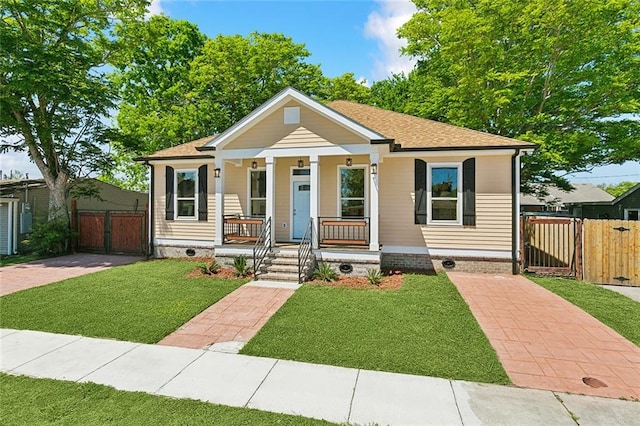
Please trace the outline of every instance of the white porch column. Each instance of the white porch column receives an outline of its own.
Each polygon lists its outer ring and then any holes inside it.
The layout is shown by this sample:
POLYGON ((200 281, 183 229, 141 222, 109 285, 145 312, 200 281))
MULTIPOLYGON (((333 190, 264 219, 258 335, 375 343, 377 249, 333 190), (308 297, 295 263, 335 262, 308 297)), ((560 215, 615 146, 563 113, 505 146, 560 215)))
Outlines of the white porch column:
POLYGON ((369 192, 370 203, 369 210, 370 242, 369 251, 379 251, 379 195, 378 178, 380 170, 379 158, 379 154, 376 152, 370 154, 370 164, 377 164, 378 173, 374 174, 370 173, 372 168, 369 168, 370 179, 369 192))
POLYGON ((214 245, 217 246, 222 246, 224 241, 224 196, 225 164, 224 159, 221 158, 216 160, 214 167, 220 169, 220 177, 215 178, 215 225, 216 223, 214 245))
POLYGON ((266 220, 271 219, 271 246, 275 245, 275 168, 274 170, 275 161, 273 157, 269 157, 265 158, 266 164, 266 220))
POLYGON ((311 187, 310 196, 310 216, 313 220, 313 229, 312 248, 316 249, 318 248, 319 212, 319 186, 320 184, 318 162, 319 160, 318 155, 310 155, 310 183, 311 187))

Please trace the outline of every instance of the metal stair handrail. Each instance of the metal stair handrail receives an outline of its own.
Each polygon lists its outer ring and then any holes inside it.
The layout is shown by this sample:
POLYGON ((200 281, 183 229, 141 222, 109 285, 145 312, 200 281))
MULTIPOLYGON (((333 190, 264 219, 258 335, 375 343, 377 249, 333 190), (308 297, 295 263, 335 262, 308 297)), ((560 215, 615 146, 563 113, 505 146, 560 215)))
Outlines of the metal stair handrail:
POLYGON ((313 218, 310 218, 309 223, 306 230, 304 235, 301 240, 298 250, 298 280, 299 284, 303 283, 307 277, 304 268, 307 264, 311 256, 312 252, 313 228, 313 218))
POLYGON ((272 248, 271 239, 271 217, 269 217, 265 223, 264 227, 257 240, 253 248, 254 280, 258 280, 257 275, 258 270, 263 262, 266 255, 270 252, 272 248))

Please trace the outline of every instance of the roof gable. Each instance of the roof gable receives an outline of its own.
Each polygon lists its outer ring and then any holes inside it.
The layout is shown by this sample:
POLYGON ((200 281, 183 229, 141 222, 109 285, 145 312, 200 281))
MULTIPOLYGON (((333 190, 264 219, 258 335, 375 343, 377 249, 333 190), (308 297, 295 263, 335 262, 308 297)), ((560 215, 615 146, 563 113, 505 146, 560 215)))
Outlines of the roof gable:
POLYGON ((267 117, 290 102, 295 101, 361 137, 370 140, 377 140, 384 139, 384 136, 378 133, 318 102, 290 87, 288 87, 276 95, 238 122, 220 134, 216 139, 204 144, 204 148, 212 148, 216 150, 222 149, 233 140, 246 132, 267 117))
POLYGON ((640 182, 629 189, 619 196, 615 198, 612 202, 612 204, 616 204, 628 197, 632 194, 639 190, 640 190, 640 182))

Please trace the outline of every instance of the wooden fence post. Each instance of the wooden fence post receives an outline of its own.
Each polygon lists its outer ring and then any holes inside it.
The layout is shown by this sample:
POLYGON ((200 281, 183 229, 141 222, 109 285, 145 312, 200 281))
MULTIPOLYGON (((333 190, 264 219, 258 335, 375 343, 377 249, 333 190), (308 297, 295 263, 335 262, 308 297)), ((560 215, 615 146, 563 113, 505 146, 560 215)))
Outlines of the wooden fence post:
POLYGON ((583 280, 583 250, 582 246, 583 225, 583 221, 580 219, 576 219, 575 226, 576 226, 575 239, 576 266, 576 279, 583 280))
POLYGON ((78 219, 77 200, 72 198, 71 203, 71 222, 70 224, 72 233, 70 238, 71 242, 71 251, 76 253, 78 244, 78 219))

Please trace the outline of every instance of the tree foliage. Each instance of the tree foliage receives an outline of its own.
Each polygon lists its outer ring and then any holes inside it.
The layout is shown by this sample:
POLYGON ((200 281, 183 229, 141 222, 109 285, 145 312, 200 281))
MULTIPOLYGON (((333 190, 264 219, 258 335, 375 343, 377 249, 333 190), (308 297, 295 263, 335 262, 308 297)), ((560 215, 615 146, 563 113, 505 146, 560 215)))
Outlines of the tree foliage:
POLYGON ((617 197, 623 194, 627 191, 639 183, 637 182, 627 181, 623 181, 616 184, 611 184, 609 185, 605 184, 601 184, 597 186, 602 189, 611 195, 617 197))
POLYGON ((304 46, 281 34, 251 33, 248 37, 219 35, 211 40, 200 33, 195 25, 163 16, 157 16, 122 33, 123 39, 136 39, 138 43, 128 43, 113 79, 120 87, 123 99, 118 115, 118 125, 123 134, 124 146, 138 153, 147 153, 220 132, 232 125, 286 86, 294 86, 310 94, 319 93, 322 87, 322 74, 319 66, 305 63, 309 53, 304 46))
POLYGON ((115 146, 116 167, 101 177, 108 181, 130 189, 136 189, 144 185, 146 175, 142 166, 131 161, 134 156, 148 153, 224 131, 287 86, 291 86, 321 101, 344 99, 367 103, 370 90, 355 80, 353 72, 331 79, 324 76, 319 65, 307 63, 310 53, 304 46, 281 34, 260 33, 256 32, 246 35, 220 35, 211 39, 202 34, 194 24, 161 16, 154 16, 144 22, 117 28, 122 51, 113 62, 116 68, 111 79, 119 89, 122 97, 117 118, 118 129, 120 136, 115 146))
POLYGON ((370 102, 370 89, 365 85, 366 81, 356 81, 354 73, 349 72, 331 79, 327 79, 325 86, 325 92, 322 97, 322 101, 345 100, 366 104, 370 102))
POLYGON ((109 139, 110 133, 101 120, 115 104, 116 93, 107 80, 104 67, 116 46, 112 32, 114 20, 125 24, 142 18, 148 3, 144 0, 3 0, 0 4, 0 135, 16 140, 3 145, 3 149, 25 150, 41 172, 50 190, 50 215, 66 215, 66 200, 69 180, 109 166, 109 158, 100 145, 109 139))
POLYGON ((588 170, 596 165, 615 164, 640 157, 640 125, 637 114, 640 110, 640 3, 636 0, 532 0, 528 1, 494 0, 467 1, 455 0, 413 0, 419 10, 398 32, 408 43, 404 53, 417 57, 419 62, 409 78, 372 87, 372 92, 395 90, 402 91, 408 83, 410 95, 404 103, 393 107, 418 115, 484 131, 538 143, 536 154, 525 159, 524 181, 530 184, 551 183, 566 187, 566 180, 557 177, 558 171, 571 172, 588 170))

